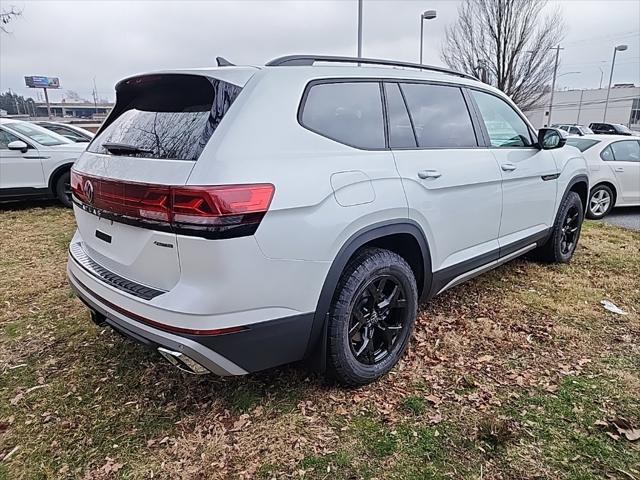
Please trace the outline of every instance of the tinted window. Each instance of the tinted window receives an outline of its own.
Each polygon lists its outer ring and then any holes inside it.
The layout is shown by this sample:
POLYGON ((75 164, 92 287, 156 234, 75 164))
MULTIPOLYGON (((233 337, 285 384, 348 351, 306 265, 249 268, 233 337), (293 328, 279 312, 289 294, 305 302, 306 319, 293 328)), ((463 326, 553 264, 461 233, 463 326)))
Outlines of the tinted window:
POLYGON ((569 133, 576 134, 580 134, 580 132, 578 128, 574 127, 570 127, 569 129, 569 133))
POLYGON ((610 146, 613 152, 614 161, 640 162, 640 144, 635 140, 630 140, 628 141, 623 141, 612 143, 610 146))
POLYGON ((600 141, 597 140, 585 139, 573 137, 568 137, 565 144, 578 148, 582 152, 587 150, 600 141))
POLYGON ((507 148, 516 147, 527 147, 532 145, 530 133, 528 126, 512 107, 499 97, 472 89, 472 93, 477 103, 479 108, 489 135, 491 146, 507 148))
POLYGON ((477 145, 475 134, 468 109, 460 89, 456 87, 422 84, 403 83, 401 87, 412 119, 416 137, 419 146, 432 148, 445 147, 451 148, 472 147, 477 145))
POLYGON ((117 154, 160 159, 196 160, 233 102, 241 91, 240 87, 218 80, 206 77, 186 75, 156 75, 144 77, 137 77, 128 81, 118 89, 117 102, 107 124, 88 147, 88 151, 97 153, 108 154, 105 144, 122 144, 140 149, 129 152, 120 150, 117 154))
POLYGON ((304 126, 320 134, 342 143, 360 148, 373 149, 385 147, 383 116, 380 88, 378 82, 340 82, 338 83, 325 83, 313 85, 309 90, 304 104, 301 121, 304 126))
POLYGON ((0 149, 8 149, 8 144, 14 141, 20 140, 19 138, 10 133, 3 130, 0 130, 0 149))
POLYGON ((390 148, 416 147, 416 142, 413 129, 410 120, 403 98, 398 85, 394 83, 385 83, 385 91, 387 106, 388 127, 389 137, 389 144, 390 148))
POLYGON ((612 151, 610 146, 608 146, 601 152, 600 157, 605 161, 613 161, 614 159, 612 151))

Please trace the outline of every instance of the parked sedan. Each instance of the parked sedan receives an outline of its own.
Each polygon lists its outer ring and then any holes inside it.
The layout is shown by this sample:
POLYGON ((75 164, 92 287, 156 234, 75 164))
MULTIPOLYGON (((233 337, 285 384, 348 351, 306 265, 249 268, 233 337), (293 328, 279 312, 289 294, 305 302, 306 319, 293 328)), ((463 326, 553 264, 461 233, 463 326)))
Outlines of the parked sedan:
POLYGON ((93 139, 94 133, 75 125, 56 122, 40 121, 34 123, 65 137, 77 143, 88 143, 93 139))
POLYGON ((590 128, 582 125, 568 124, 558 124, 556 125, 552 125, 552 127, 558 128, 568 133, 568 135, 573 136, 573 135, 582 136, 594 133, 590 128))
POLYGON ((593 219, 600 219, 609 213, 614 206, 640 206, 640 137, 622 137, 614 135, 587 135, 580 137, 571 137, 567 138, 567 144, 576 147, 583 153, 589 165, 591 190, 588 205, 587 217, 593 219))
POLYGON ((11 201, 29 198, 58 198, 65 206, 71 206, 70 175, 70 168, 86 147, 86 143, 75 143, 67 138, 32 123, 13 119, 0 119, 0 201, 11 201))

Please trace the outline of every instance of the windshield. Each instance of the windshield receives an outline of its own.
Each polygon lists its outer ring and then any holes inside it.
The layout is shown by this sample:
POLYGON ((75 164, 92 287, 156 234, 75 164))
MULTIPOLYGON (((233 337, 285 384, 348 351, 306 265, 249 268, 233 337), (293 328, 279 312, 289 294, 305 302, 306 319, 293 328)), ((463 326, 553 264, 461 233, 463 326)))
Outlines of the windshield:
POLYGON ((54 133, 40 126, 27 123, 16 123, 18 122, 6 125, 7 128, 25 136, 37 143, 44 146, 52 146, 75 143, 72 141, 54 133))
POLYGON ((566 144, 577 148, 582 152, 583 152, 600 142, 599 140, 585 139, 577 137, 568 137, 566 143, 566 144))
POLYGON ((90 152, 160 159, 197 160, 212 134, 241 90, 238 86, 215 79, 199 76, 169 74, 138 77, 128 81, 118 89, 118 98, 116 106, 108 122, 94 139, 88 148, 90 152))
POLYGON ((592 134, 594 133, 592 129, 586 126, 582 126, 581 128, 583 133, 586 134, 592 134))

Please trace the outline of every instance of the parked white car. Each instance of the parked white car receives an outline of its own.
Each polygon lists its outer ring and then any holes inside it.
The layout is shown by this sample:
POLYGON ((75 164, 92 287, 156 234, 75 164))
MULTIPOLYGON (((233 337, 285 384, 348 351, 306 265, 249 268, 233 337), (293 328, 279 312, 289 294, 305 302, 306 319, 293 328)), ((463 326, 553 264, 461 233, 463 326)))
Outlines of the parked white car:
POLYGON ((557 129, 534 130, 525 117, 505 94, 465 74, 441 68, 379 60, 337 57, 292 56, 276 59, 261 68, 228 66, 137 75, 118 82, 116 106, 71 172, 74 208, 78 229, 70 244, 68 274, 71 285, 91 311, 93 319, 155 349, 175 365, 192 372, 238 375, 304 359, 348 386, 375 381, 399 362, 411 338, 419 299, 425 300, 528 252, 550 262, 569 262, 577 245, 588 193, 588 171, 584 158, 576 148, 563 148, 565 136, 557 129))
POLYGON ((2 118, 0 122, 0 201, 12 201, 33 198, 57 198, 66 206, 71 206, 70 176, 71 167, 87 145, 74 142, 62 136, 29 122, 2 118))
POLYGON ((95 135, 94 133, 81 127, 69 123, 65 123, 48 121, 38 121, 34 123, 69 139, 77 143, 87 143, 91 141, 95 135))
POLYGON ((578 137, 567 138, 567 144, 577 147, 583 154, 587 160, 589 166, 591 187, 587 214, 588 218, 595 219, 603 218, 616 206, 640 206, 640 137, 613 135, 599 135, 595 134, 578 137))
POLYGON ((594 133, 590 128, 583 125, 571 124, 555 124, 551 127, 558 128, 566 132, 570 136, 582 136, 592 134, 594 133))

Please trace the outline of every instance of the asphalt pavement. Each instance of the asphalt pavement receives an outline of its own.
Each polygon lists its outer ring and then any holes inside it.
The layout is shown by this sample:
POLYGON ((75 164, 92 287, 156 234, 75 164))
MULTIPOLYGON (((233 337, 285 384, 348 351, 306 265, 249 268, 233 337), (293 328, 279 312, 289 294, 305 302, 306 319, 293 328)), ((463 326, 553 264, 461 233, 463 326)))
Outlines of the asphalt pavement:
POLYGON ((604 222, 610 224, 636 231, 640 231, 640 207, 620 207, 612 209, 612 212, 603 219, 604 222))

